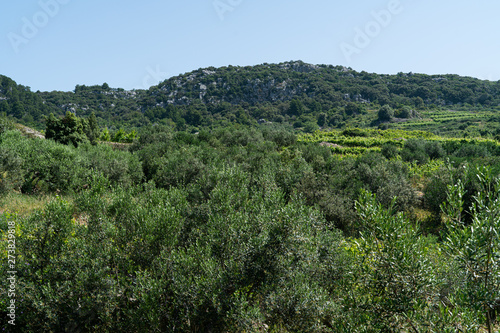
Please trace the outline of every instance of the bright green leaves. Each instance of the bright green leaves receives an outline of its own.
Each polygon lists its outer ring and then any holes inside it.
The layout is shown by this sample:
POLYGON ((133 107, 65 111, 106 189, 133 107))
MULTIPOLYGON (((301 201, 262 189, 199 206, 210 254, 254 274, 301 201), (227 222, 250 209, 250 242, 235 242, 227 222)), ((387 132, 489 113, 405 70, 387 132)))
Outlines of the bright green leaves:
POLYGON ((385 329, 395 329, 400 325, 406 324, 402 318, 413 310, 417 302, 425 299, 430 291, 429 287, 431 283, 431 266, 426 257, 423 240, 420 236, 417 228, 400 214, 394 214, 391 207, 386 210, 376 201, 375 196, 367 192, 363 191, 359 199, 356 203, 356 208, 360 218, 360 230, 361 238, 356 241, 358 251, 359 269, 356 284, 362 292, 358 301, 361 302, 360 307, 365 309, 376 320, 378 327, 385 329))
POLYGON ((500 238, 498 234, 500 227, 500 180, 492 174, 491 168, 483 167, 475 170, 476 176, 480 184, 480 191, 475 195, 473 204, 470 208, 472 216, 472 221, 470 225, 463 225, 461 215, 463 208, 463 199, 464 191, 462 183, 458 181, 457 185, 448 187, 448 202, 442 208, 446 218, 447 234, 447 248, 451 256, 461 265, 461 278, 466 288, 460 294, 462 302, 476 310, 484 309, 487 327, 491 333, 492 318, 491 312, 500 296, 500 238))

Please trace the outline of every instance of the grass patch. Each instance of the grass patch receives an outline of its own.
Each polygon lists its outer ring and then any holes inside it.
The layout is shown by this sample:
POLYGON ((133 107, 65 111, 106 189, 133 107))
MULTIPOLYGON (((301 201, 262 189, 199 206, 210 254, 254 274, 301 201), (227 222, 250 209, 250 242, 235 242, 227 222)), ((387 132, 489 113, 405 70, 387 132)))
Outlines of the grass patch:
POLYGON ((55 195, 25 195, 17 193, 10 193, 0 199, 0 214, 3 214, 4 212, 15 213, 21 216, 26 216, 30 214, 37 209, 41 209, 49 202, 57 198, 55 195))

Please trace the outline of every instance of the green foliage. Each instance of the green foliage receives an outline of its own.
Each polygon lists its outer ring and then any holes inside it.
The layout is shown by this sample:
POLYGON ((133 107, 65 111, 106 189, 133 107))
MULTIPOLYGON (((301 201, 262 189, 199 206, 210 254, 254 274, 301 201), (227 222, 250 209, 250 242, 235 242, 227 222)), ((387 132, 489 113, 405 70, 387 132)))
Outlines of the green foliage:
POLYGON ((417 115, 416 111, 407 106, 405 106, 396 112, 398 113, 397 115, 402 118, 406 118, 407 119, 416 117, 417 115))
POLYGON ((123 142, 125 139, 125 135, 126 137, 125 131, 122 129, 121 129, 114 133, 111 141, 116 142, 123 142))
POLYGON ((492 326, 496 316, 497 301, 500 297, 499 291, 500 283, 500 272, 498 263, 500 258, 500 239, 498 235, 500 216, 500 182, 498 178, 493 176, 490 168, 484 167, 475 171, 482 187, 474 197, 474 203, 470 208, 472 216, 472 223, 466 227, 462 215, 464 208, 464 185, 460 180, 454 185, 448 186, 448 193, 447 202, 441 206, 446 218, 445 224, 447 228, 446 241, 447 249, 452 257, 460 264, 461 274, 460 278, 465 288, 459 291, 459 301, 473 310, 483 311, 488 332, 492 332, 492 326))
POLYGON ((22 183, 23 168, 23 161, 21 157, 14 151, 4 146, 0 145, 0 196, 4 195, 9 191, 13 189, 19 190, 22 183))
POLYGON ((446 194, 447 188, 452 182, 452 176, 449 169, 444 168, 440 168, 430 179, 424 190, 424 199, 425 207, 437 216, 440 216, 441 210, 440 205, 447 200, 446 194))
POLYGON ((387 208, 393 205, 400 211, 408 211, 415 205, 416 195, 409 182, 407 176, 408 169, 399 161, 384 161, 382 156, 378 153, 371 153, 363 156, 356 161, 356 176, 363 185, 364 188, 376 194, 380 202, 387 208))
POLYGON ((402 159, 407 162, 415 162, 421 165, 427 163, 429 160, 429 156, 426 151, 426 141, 419 139, 411 139, 406 142, 404 148, 401 153, 402 159))
POLYGON ((330 266, 332 260, 338 260, 338 234, 324 230, 324 222, 318 214, 299 203, 285 204, 282 196, 268 179, 267 188, 250 188, 247 175, 236 168, 223 168, 217 175, 216 186, 211 193, 207 206, 210 214, 192 232, 189 243, 175 251, 163 251, 159 260, 155 285, 160 282, 157 295, 151 294, 147 297, 172 300, 159 309, 163 315, 158 324, 166 331, 174 329, 185 331, 210 328, 214 330, 263 328, 267 321, 282 322, 290 330, 299 330, 316 326, 321 327, 313 318, 331 316, 335 308, 329 307, 323 284, 331 283, 328 279, 330 268, 338 271, 340 267, 330 266), (286 291, 285 295, 276 293, 277 289, 286 291))
POLYGON ((463 145, 454 153, 457 157, 469 159, 474 158, 483 157, 487 157, 491 155, 491 154, 486 146, 480 146, 476 144, 465 144, 467 145, 463 145))
POLYGON ((399 151, 397 146, 395 144, 389 143, 387 143, 382 146, 381 150, 382 156, 383 154, 385 158, 390 159, 396 158, 396 156, 398 156, 399 151))
POLYGON ((112 141, 111 140, 111 136, 109 131, 107 127, 100 133, 99 140, 106 142, 112 141))
POLYGON ((12 130, 15 128, 14 123, 12 120, 6 117, 2 116, 0 116, 0 135, 5 132, 11 130, 12 130))
POLYGON ((389 105, 385 105, 381 107, 378 112, 378 117, 380 121, 387 121, 391 120, 394 116, 394 111, 389 105))
POLYGON ((99 139, 99 132, 100 132, 97 119, 94 112, 93 112, 87 120, 86 125, 84 129, 85 133, 91 144, 96 144, 98 139, 99 139))
POLYGON ((317 118, 317 124, 321 127, 325 126, 327 123, 328 119, 328 115, 325 113, 320 113, 317 118))
MULTIPOLYGON (((180 130, 208 129, 229 124, 255 125, 260 119, 290 124, 308 124, 308 129, 312 130, 312 123, 295 118, 307 115, 322 127, 329 126, 338 127, 345 126, 346 121, 353 125, 366 127, 376 123, 376 113, 381 105, 393 108, 396 116, 405 121, 394 123, 390 126, 401 128, 433 129, 457 135, 460 127, 485 136, 489 133, 495 134, 499 123, 494 110, 500 102, 500 90, 497 83, 454 75, 434 76, 418 74, 381 75, 355 71, 341 66, 311 65, 297 61, 278 64, 264 64, 256 66, 201 69, 171 78, 146 90, 127 91, 120 88, 111 88, 107 84, 91 86, 77 85, 73 92, 31 92, 29 88, 16 83, 7 77, 0 77, 0 112, 15 118, 20 122, 39 129, 43 128, 42 119, 52 113, 57 116, 63 116, 68 110, 88 118, 93 112, 99 121, 114 131, 123 128, 136 128, 153 124, 168 125, 180 130), (440 109, 443 105, 450 109, 440 109)), ((388 120, 387 114, 383 119, 388 120)))
MULTIPOLYGON (((369 151, 381 151, 384 146, 391 145, 398 147, 406 145, 405 141, 414 139, 438 141, 440 138, 428 132, 418 131, 385 130, 381 130, 353 128, 347 128, 341 131, 317 131, 312 134, 303 134, 298 137, 298 142, 312 142, 332 144, 333 150, 337 153, 349 155, 350 154, 357 155, 369 151)), ((439 147, 435 149, 438 153, 442 153, 438 144, 429 143, 429 147, 433 145, 439 147)))
MULTIPOLYGON (((498 164, 498 144, 490 139, 448 139, 427 132, 352 128, 296 136, 287 125, 262 124, 260 128, 249 128, 237 124, 212 130, 177 131, 173 124, 140 128, 138 137, 122 151, 105 144, 80 143, 77 147, 46 140, 25 138, 18 130, 0 133, 0 190, 65 195, 22 218, 6 212, 0 215, 1 236, 5 239, 7 219, 16 220, 19 246, 19 291, 24 297, 18 309, 27 315, 18 323, 28 331, 181 332, 273 332, 433 332, 477 331, 486 324, 487 312, 492 323, 495 312, 498 286, 497 201, 499 168, 483 169, 464 168, 458 152, 470 144, 485 148, 489 156, 470 155, 470 165, 498 164), (456 163, 444 167, 446 156, 456 163), (348 149, 358 152, 355 156, 347 155, 348 149), (417 155, 422 154, 426 159, 420 164, 417 155)), ((324 109, 314 103, 304 104, 303 120, 311 119, 307 111, 324 109)), ((0 312, 5 310, 6 303, 0 300, 0 312)), ((1 256, 7 242, 0 242, 1 256)), ((5 275, 6 266, 0 266, 0 274, 5 275)))
POLYGON ((351 102, 350 102, 345 106, 345 110, 346 114, 350 116, 359 114, 361 111, 361 106, 358 104, 351 102))
POLYGON ((358 284, 362 295, 366 294, 373 296, 368 298, 361 298, 359 308, 363 308, 374 319, 373 326, 382 331, 399 331, 406 327, 411 328, 411 323, 406 320, 405 315, 411 313, 419 302, 424 302, 432 291, 429 287, 432 277, 432 267, 425 255, 424 241, 419 236, 419 231, 407 220, 400 214, 393 215, 392 209, 385 210, 376 202, 375 196, 363 191, 355 207, 360 217, 361 238, 355 242, 359 260, 358 284))
POLYGON ((293 99, 290 103, 290 106, 288 112, 290 115, 301 116, 304 111, 304 106, 303 106, 301 101, 297 99, 293 99))
MULTIPOLYGON (((94 135, 96 130, 95 128, 90 129, 88 122, 85 120, 68 111, 64 118, 57 119, 52 113, 46 120, 46 128, 45 137, 48 139, 52 139, 63 144, 72 144, 77 147, 81 143, 87 142, 89 139, 86 133, 87 131, 89 135, 94 135)), ((92 126, 97 125, 93 123, 92 126)))
POLYGON ((288 131, 284 130, 266 130, 268 131, 263 131, 263 135, 266 140, 273 141, 277 146, 282 147, 286 147, 294 145, 297 141, 297 136, 294 134, 288 131))
POLYGON ((25 193, 39 193, 56 192, 69 193, 80 190, 88 186, 87 182, 92 170, 100 172, 108 177, 116 185, 129 186, 141 183, 143 175, 141 163, 137 157, 127 152, 114 150, 110 147, 102 145, 93 146, 89 144, 81 144, 77 147, 63 145, 50 140, 30 139, 24 137, 18 132, 11 131, 3 134, 0 146, 0 153, 5 154, 6 159, 0 166, 2 173, 2 186, 4 190, 20 190, 25 193))

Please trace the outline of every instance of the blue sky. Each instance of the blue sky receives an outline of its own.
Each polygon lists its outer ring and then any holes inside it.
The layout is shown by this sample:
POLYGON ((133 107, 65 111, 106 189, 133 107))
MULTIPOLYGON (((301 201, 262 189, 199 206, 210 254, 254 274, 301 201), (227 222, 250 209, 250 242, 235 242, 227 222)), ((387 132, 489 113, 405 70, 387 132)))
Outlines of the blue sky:
POLYGON ((241 66, 299 60, 315 64, 343 65, 361 71, 389 74, 404 72, 435 74, 456 74, 500 81, 500 41, 497 35, 500 30, 500 2, 489 0, 470 1, 458 0, 359 0, 355 1, 321 0, 278 0, 274 1, 254 0, 147 0, 143 1, 117 0, 24 0, 20 1, 5 1, 0 15, 0 73, 34 90, 49 91, 55 90, 70 91, 78 84, 92 85, 107 82, 110 86, 128 89, 144 89, 170 77, 203 67, 235 65, 241 66))

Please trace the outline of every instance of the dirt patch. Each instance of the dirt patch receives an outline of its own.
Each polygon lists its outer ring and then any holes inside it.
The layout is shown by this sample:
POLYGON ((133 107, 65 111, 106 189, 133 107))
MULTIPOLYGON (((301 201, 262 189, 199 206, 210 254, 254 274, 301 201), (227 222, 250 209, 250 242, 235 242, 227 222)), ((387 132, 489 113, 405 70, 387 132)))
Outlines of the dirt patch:
POLYGON ((344 148, 344 147, 337 144, 326 142, 321 142, 320 145, 321 146, 333 148, 344 148))
POLYGON ((133 144, 127 143, 121 143, 113 142, 99 141, 98 143, 107 145, 112 147, 113 149, 118 150, 123 150, 125 151, 129 149, 129 147, 133 144))
POLYGON ((23 125, 17 124, 16 127, 26 136, 32 138, 45 139, 45 136, 40 132, 28 127, 23 125))
POLYGON ((81 226, 88 226, 88 222, 90 217, 89 216, 89 215, 85 213, 77 216, 74 216, 74 218, 77 224, 81 226))

